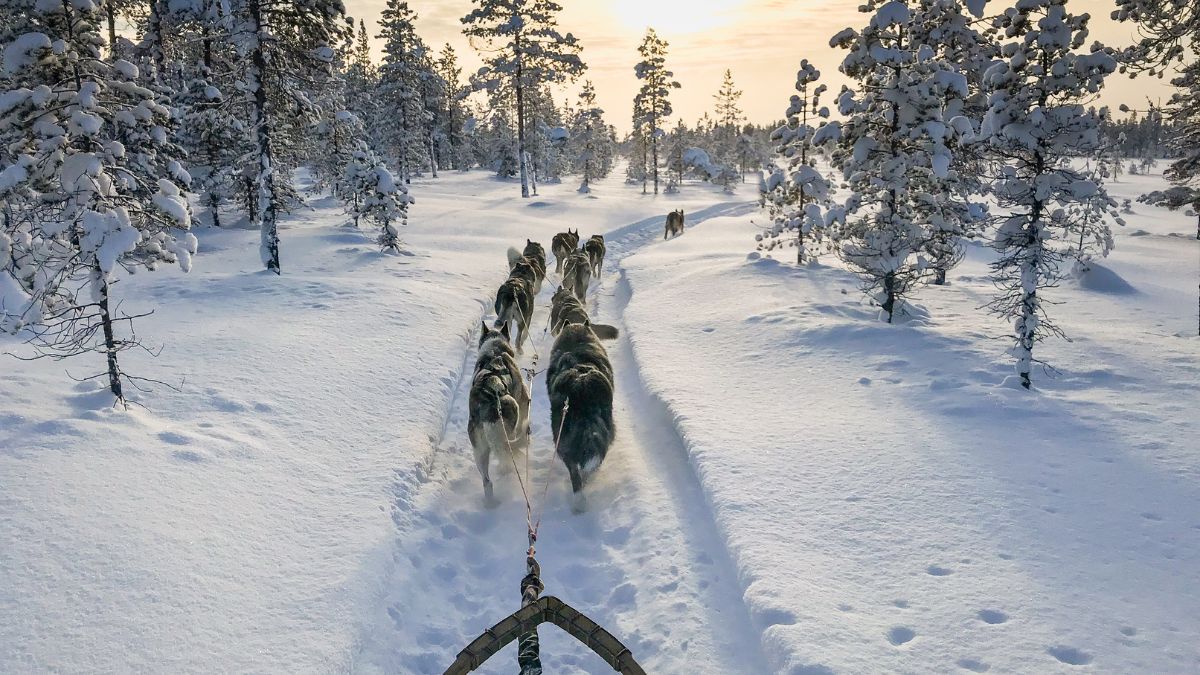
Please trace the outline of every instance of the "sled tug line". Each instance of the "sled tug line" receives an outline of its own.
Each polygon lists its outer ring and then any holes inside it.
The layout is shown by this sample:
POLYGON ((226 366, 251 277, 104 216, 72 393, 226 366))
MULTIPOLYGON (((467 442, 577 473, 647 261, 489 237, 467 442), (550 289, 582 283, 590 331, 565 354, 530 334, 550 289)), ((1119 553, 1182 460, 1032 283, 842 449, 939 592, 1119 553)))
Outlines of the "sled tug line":
MULTIPOLYGON (((485 324, 472 388, 471 423, 468 428, 487 499, 492 496, 488 465, 496 437, 503 437, 503 449, 510 458, 524 499, 527 528, 526 574, 520 582, 521 608, 487 629, 461 651, 443 675, 464 675, 476 669, 515 639, 518 643, 517 660, 521 675, 543 675, 537 627, 544 623, 553 624, 575 638, 622 675, 646 675, 630 650, 606 629, 557 597, 540 595, 545 590, 536 556, 536 544, 549 483, 548 472, 535 519, 533 503, 515 456, 514 443, 525 447, 525 476, 530 478, 528 410, 542 344, 533 346, 532 367, 524 369, 525 382, 511 380, 516 356, 508 344, 509 322, 516 327, 518 351, 527 337, 533 299, 548 274, 543 248, 528 240, 524 254, 512 249, 509 253, 510 274, 497 296, 497 328, 504 327, 503 338, 497 337, 485 324), (495 410, 489 409, 483 400, 491 395, 495 410)), ((558 336, 546 371, 553 418, 555 405, 555 383, 549 381, 561 372, 556 363, 567 324, 576 324, 575 333, 586 332, 585 347, 573 346, 594 364, 576 367, 579 372, 568 372, 564 379, 576 388, 565 387, 554 435, 555 452, 567 465, 577 506, 582 504, 583 479, 601 464, 612 433, 597 454, 580 461, 576 448, 569 448, 571 460, 561 452, 565 429, 572 407, 572 393, 576 394, 576 416, 596 414, 597 401, 607 392, 607 414, 611 418, 612 368, 586 313, 584 296, 591 270, 598 272, 604 255, 603 237, 593 236, 590 249, 578 250, 578 233, 566 232, 555 236, 553 251, 560 264, 566 259, 569 282, 562 284, 539 343, 543 343, 551 330, 558 336), (593 382, 591 390, 579 383, 593 382)), ((603 326, 606 337, 616 337, 616 328, 603 326)))

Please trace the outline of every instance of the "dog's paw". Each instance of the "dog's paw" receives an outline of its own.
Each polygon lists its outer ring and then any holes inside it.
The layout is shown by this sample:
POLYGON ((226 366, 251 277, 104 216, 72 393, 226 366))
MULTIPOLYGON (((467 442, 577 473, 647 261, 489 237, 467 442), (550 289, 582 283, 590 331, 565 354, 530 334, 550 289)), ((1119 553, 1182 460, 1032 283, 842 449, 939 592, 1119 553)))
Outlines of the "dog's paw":
POLYGON ((571 508, 572 512, 576 514, 581 514, 587 511, 587 500, 583 492, 577 492, 573 494, 571 508))

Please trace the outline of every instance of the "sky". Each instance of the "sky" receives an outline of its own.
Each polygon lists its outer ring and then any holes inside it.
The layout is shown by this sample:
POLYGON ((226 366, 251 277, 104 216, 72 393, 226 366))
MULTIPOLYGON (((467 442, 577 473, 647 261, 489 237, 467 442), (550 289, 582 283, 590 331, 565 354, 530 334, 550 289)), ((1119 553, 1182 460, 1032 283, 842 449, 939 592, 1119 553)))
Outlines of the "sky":
MULTIPOLYGON (((711 106, 725 69, 731 69, 736 86, 744 92, 740 104, 750 122, 765 123, 783 118, 801 58, 810 60, 823 74, 823 81, 836 93, 843 81, 837 70, 843 51, 828 47, 829 38, 844 27, 864 25, 864 16, 857 11, 858 0, 558 0, 563 7, 559 22, 560 31, 572 33, 580 40, 588 70, 584 77, 594 83, 608 122, 623 132, 629 130, 632 100, 639 86, 632 69, 638 59, 636 50, 648 25, 669 42, 667 64, 683 87, 671 95, 676 116, 665 127, 680 117, 691 127, 711 106)), ((461 33, 461 18, 471 11, 472 0, 409 0, 409 4, 418 14, 417 32, 436 50, 448 41, 458 53, 465 73, 473 72, 482 62, 461 33)), ((1147 96, 1166 101, 1171 88, 1161 81, 1115 75, 1110 77, 1100 103, 1144 108, 1147 96)), ((1114 22, 1109 17, 1113 0, 1069 0, 1069 11, 1091 13, 1091 37, 1113 46, 1124 46, 1133 41, 1135 27, 1114 22)), ((387 0, 345 0, 348 14, 365 20, 376 50, 380 47, 375 24, 387 0)), ((565 88, 556 98, 573 100, 578 86, 565 88)), ((1009 0, 991 0, 991 6, 1010 6, 1009 0)))

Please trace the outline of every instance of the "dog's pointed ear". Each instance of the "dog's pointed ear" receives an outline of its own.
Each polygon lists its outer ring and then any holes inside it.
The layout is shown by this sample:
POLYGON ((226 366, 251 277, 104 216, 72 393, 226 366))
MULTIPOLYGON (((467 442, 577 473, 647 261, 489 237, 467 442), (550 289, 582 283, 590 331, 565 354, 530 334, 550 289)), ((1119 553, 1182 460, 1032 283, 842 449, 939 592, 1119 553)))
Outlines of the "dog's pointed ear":
POLYGON ((486 321, 481 319, 481 325, 482 327, 481 331, 481 335, 485 336, 489 333, 489 329, 486 321))
POLYGON ((527 245, 529 245, 533 243, 532 240, 527 238, 527 245))

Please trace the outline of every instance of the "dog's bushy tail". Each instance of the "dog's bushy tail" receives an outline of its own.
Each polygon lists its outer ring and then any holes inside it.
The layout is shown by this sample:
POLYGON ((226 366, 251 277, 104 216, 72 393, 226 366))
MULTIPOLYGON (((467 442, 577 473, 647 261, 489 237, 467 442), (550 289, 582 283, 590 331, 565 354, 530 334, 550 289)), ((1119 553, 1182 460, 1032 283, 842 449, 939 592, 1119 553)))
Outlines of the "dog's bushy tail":
POLYGON ((610 340, 617 339, 619 335, 619 331, 615 326, 604 324, 591 323, 590 326, 593 331, 599 339, 606 340, 610 340))
POLYGON ((510 270, 514 268, 516 264, 524 255, 516 248, 510 246, 507 250, 507 257, 510 270))

